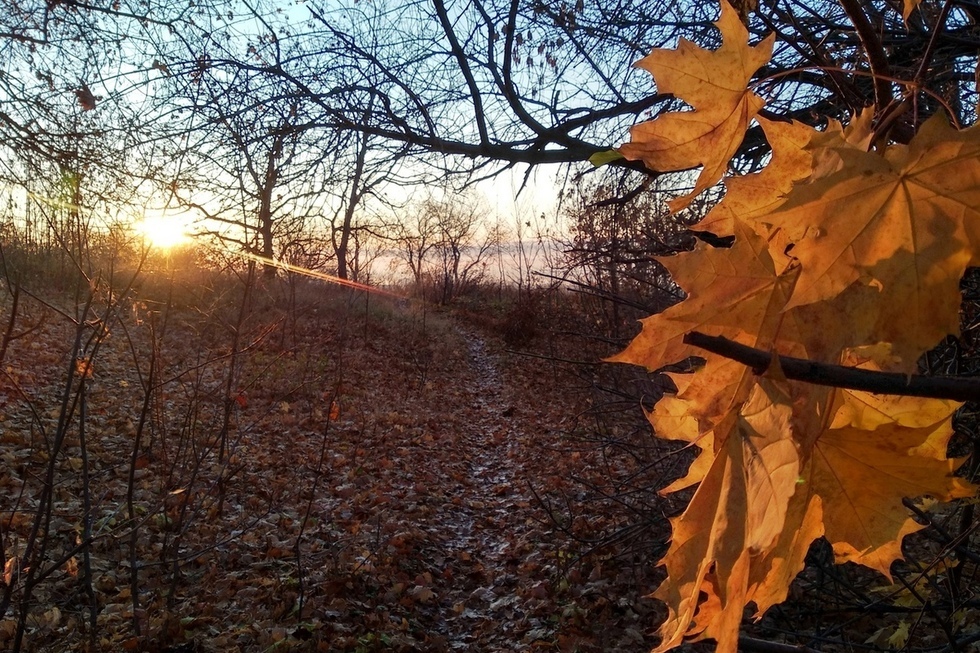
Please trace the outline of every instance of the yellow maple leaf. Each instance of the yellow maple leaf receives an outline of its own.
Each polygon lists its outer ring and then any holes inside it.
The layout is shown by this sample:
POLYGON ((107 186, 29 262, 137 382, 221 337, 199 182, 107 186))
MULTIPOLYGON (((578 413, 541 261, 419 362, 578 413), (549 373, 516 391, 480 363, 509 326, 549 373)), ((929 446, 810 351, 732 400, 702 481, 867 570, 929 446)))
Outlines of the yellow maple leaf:
POLYGON ((869 109, 856 114, 845 127, 836 121, 830 121, 827 130, 820 132, 807 125, 795 121, 785 122, 772 121, 759 116, 755 117, 765 133, 771 149, 771 159, 760 172, 730 177, 725 180, 726 194, 693 229, 709 231, 717 235, 729 235, 734 233, 734 221, 739 220, 749 223, 760 234, 770 239, 773 258, 778 259, 788 243, 783 239, 774 242, 771 225, 767 224, 766 217, 782 205, 796 183, 808 178, 813 180, 824 176, 840 168, 840 156, 834 153, 841 148, 867 151, 873 135, 871 120, 875 111, 869 109))
POLYGON ((920 4, 921 0, 903 0, 903 19, 907 22, 910 15, 917 7, 920 4))
POLYGON ((778 350, 779 354, 835 362, 841 349, 869 343, 872 314, 866 311, 867 297, 878 293, 857 287, 839 297, 836 305, 823 305, 786 310, 800 268, 779 269, 771 256, 769 242, 740 220, 732 220, 737 239, 731 248, 700 247, 692 252, 658 259, 668 270, 675 281, 688 295, 685 300, 661 313, 641 320, 644 328, 624 350, 609 361, 636 364, 653 371, 691 356, 707 357, 705 352, 684 342, 684 335, 695 330, 709 335, 722 336, 752 347, 778 350), (842 318, 850 318, 850 324, 842 323, 842 318))
POLYGON ((784 204, 764 220, 771 225, 783 229, 795 244, 793 252, 803 266, 789 307, 831 299, 856 282, 879 288, 878 301, 867 309, 878 316, 876 327, 881 340, 890 342, 909 370, 919 355, 949 333, 958 333, 959 281, 971 259, 970 243, 980 243, 980 135, 980 130, 955 131, 940 117, 933 117, 909 144, 889 146, 882 155, 847 146, 835 149, 841 166, 830 174, 795 187, 784 204))
MULTIPOLYGON (((661 313, 642 320, 643 328, 626 349, 607 360, 638 365, 655 370, 693 356, 705 358, 705 364, 680 387, 677 397, 658 404, 648 417, 657 432, 674 439, 684 439, 712 452, 713 438, 711 432, 721 419, 742 404, 754 382, 752 372, 741 364, 684 343, 684 336, 691 331, 724 336, 750 346, 766 348, 772 346, 784 319, 782 309, 790 295, 796 272, 777 274, 764 239, 740 222, 736 224, 739 235, 731 249, 703 247, 692 252, 661 259, 675 280, 689 294, 685 300, 661 313), (679 416, 686 408, 687 418, 679 416)), ((677 486, 691 485, 702 479, 703 461, 677 486)), ((806 353, 796 349, 786 352, 795 356, 806 353)))
POLYGON ((692 374, 670 375, 674 378, 684 378, 683 384, 678 383, 678 393, 674 396, 666 396, 658 402, 648 416, 655 432, 665 439, 684 440, 696 445, 702 449, 712 450, 711 432, 723 418, 743 403, 754 381, 752 372, 742 364, 714 354, 705 354, 705 363, 692 374))
MULTIPOLYGON (((660 628, 661 643, 656 652, 666 651, 676 646, 691 634, 691 624, 702 600, 706 577, 716 563, 731 568, 740 556, 739 540, 745 538, 734 531, 738 525, 737 516, 745 514, 745 496, 744 479, 741 469, 741 448, 737 437, 728 438, 725 450, 713 459, 710 468, 698 487, 685 512, 671 520, 672 536, 669 550, 660 563, 667 569, 667 577, 652 596, 665 602, 669 615, 660 628), (717 523, 727 521, 728 514, 736 516, 732 529, 716 529, 717 523)), ((700 613, 724 614, 725 608, 720 605, 714 610, 702 605, 700 613)), ((717 597, 717 592, 704 592, 709 597, 717 597)))
MULTIPOLYGON (((643 329, 624 351, 612 357, 611 361, 642 365, 652 370, 680 361, 689 356, 703 356, 704 352, 683 342, 684 335, 692 330, 744 340, 746 333, 772 333, 774 328, 763 323, 777 321, 793 286, 791 275, 781 277, 776 271, 765 240, 745 228, 732 248, 711 248, 703 245, 695 251, 658 259, 668 269, 676 283, 689 294, 685 300, 661 313, 642 320, 643 329)), ((764 346, 757 337, 745 344, 764 346)))
POLYGON ((678 394, 664 396, 647 415, 655 433, 662 438, 687 441, 699 448, 700 452, 684 475, 659 491, 663 496, 697 484, 702 481, 709 470, 717 454, 716 447, 715 430, 719 427, 724 431, 722 424, 730 414, 738 413, 756 382, 754 373, 742 364, 715 354, 706 354, 705 364, 692 374, 670 374, 678 389, 678 394))
POLYGON ((795 123, 774 123, 756 115, 763 101, 745 87, 755 71, 769 59, 770 44, 752 47, 734 9, 722 1, 722 48, 709 52, 683 40, 676 51, 656 50, 640 64, 656 76, 660 91, 688 102, 694 111, 668 114, 634 128, 622 154, 662 172, 704 166, 692 192, 670 204, 677 211, 721 178, 751 119, 759 121, 772 148, 772 158, 762 172, 726 179, 726 196, 697 228, 736 237, 732 248, 706 248, 660 260, 687 295, 683 302, 643 321, 643 331, 612 361, 639 364, 653 371, 695 355, 705 362, 691 375, 671 374, 678 392, 661 400, 647 416, 659 436, 690 443, 701 450, 685 475, 662 490, 664 494, 696 486, 687 510, 671 520, 673 537, 663 561, 668 576, 653 596, 668 604, 658 653, 690 640, 717 639, 719 653, 735 653, 743 609, 754 602, 758 617, 785 598, 813 540, 825 535, 839 560, 866 565, 888 576, 891 563, 901 556, 902 538, 920 528, 903 505, 902 498, 929 496, 941 501, 972 495, 976 488, 952 475, 960 461, 945 459, 956 402, 880 396, 785 381, 776 359, 761 379, 748 367, 683 342, 694 330, 778 354, 877 369, 910 369, 918 355, 958 327, 959 281, 967 265, 980 265, 980 128, 955 130, 939 116, 928 120, 909 143, 871 149, 875 134, 872 110, 854 115, 846 128, 832 122, 823 133, 795 123))
POLYGON ((772 606, 782 602, 787 598, 791 582, 804 568, 806 556, 812 542, 823 535, 823 510, 819 497, 814 498, 804 492, 797 491, 792 496, 787 507, 783 530, 773 546, 753 562, 749 578, 749 590, 746 595, 746 602, 752 601, 756 607, 755 618, 760 618, 772 606))
POLYGON ((789 503, 799 475, 800 461, 790 428, 792 408, 770 394, 772 389, 756 384, 738 412, 716 428, 716 440, 722 443, 716 455, 704 450, 702 456, 714 456, 685 513, 671 520, 673 532, 670 549, 662 561, 668 572, 668 578, 653 595, 667 603, 669 616, 661 628, 662 643, 656 651, 665 651, 691 636, 718 639, 718 651, 735 651, 737 629, 746 600, 753 557, 768 549, 781 536, 789 503))
POLYGON ((841 168, 840 150, 856 149, 861 152, 868 152, 874 139, 873 119, 875 111, 870 107, 852 115, 846 126, 835 120, 830 120, 826 129, 821 132, 815 132, 807 145, 812 161, 813 169, 811 173, 811 179, 821 178, 841 168))
MULTIPOLYGON (((663 641, 658 651, 665 651, 686 640, 717 639, 719 651, 735 652, 739 622, 745 605, 755 603, 758 617, 785 598, 791 581, 802 568, 811 541, 825 534, 840 562, 853 561, 889 575, 890 564, 901 555, 901 539, 920 528, 901 502, 904 497, 931 496, 944 501, 973 494, 975 487, 951 475, 960 461, 945 460, 944 450, 952 433, 950 419, 956 403, 914 398, 875 398, 867 394, 784 381, 776 368, 773 381, 764 378, 751 388, 748 399, 717 420, 712 432, 701 436, 697 443, 703 449, 686 478, 669 489, 700 483, 685 513, 671 520, 674 536, 664 561, 669 576, 653 596, 668 603, 668 618, 660 630, 663 641), (915 415, 910 403, 919 401, 920 413, 915 415), (894 409, 898 417, 889 421, 888 411, 894 409)), ((699 378, 697 374, 679 381, 671 418, 681 420, 681 407, 699 378)), ((695 432, 687 427, 685 440, 695 432)))
POLYGON ((696 443, 700 435, 696 419, 689 413, 686 402, 678 399, 678 395, 683 395, 690 385, 694 375, 686 373, 666 373, 677 389, 676 393, 666 394, 659 400, 651 411, 646 411, 646 415, 660 437, 666 439, 686 441, 692 443, 696 443))
POLYGON ((773 34, 752 48, 748 43, 748 33, 737 11, 725 0, 721 0, 721 15, 716 24, 724 39, 721 47, 711 52, 682 38, 676 50, 656 49, 636 64, 654 74, 659 92, 672 94, 693 107, 693 111, 672 112, 631 128, 631 141, 617 149, 629 160, 642 160, 649 169, 660 171, 677 171, 703 166, 692 192, 669 203, 674 212, 688 206, 696 195, 718 182, 725 173, 728 163, 742 141, 746 128, 765 103, 759 96, 746 88, 751 76, 770 60, 774 39, 773 34))
MULTIPOLYGON (((693 229, 708 231, 720 236, 733 234, 735 219, 751 222, 755 219, 767 215, 785 201, 785 197, 792 189, 794 183, 809 176, 812 170, 811 154, 806 146, 817 132, 810 127, 798 122, 777 122, 758 117, 756 119, 764 130, 772 152, 770 162, 759 172, 725 179, 726 194, 693 229)), ((766 230, 758 230, 762 235, 766 230)))
POLYGON ((752 370, 740 363, 715 354, 705 354, 705 364, 694 373, 682 376, 689 377, 676 396, 663 398, 648 415, 655 432, 663 438, 686 440, 698 446, 704 453, 695 460, 686 476, 663 490, 664 494, 697 483, 716 452, 715 429, 731 415, 738 412, 756 383, 756 376, 752 370))
POLYGON ((958 465, 957 461, 936 459, 916 455, 916 449, 928 440, 937 438, 947 441, 953 432, 948 419, 938 424, 922 428, 911 428, 895 423, 880 426, 872 431, 847 426, 827 430, 817 439, 802 476, 809 494, 820 497, 823 508, 825 535, 833 546, 838 562, 852 561, 877 570, 890 579, 890 564, 901 556, 901 542, 905 535, 921 529, 902 502, 905 497, 931 496, 941 501, 972 495, 977 489, 965 481, 952 475, 958 465))
MULTIPOLYGON (((962 404, 956 401, 909 396, 876 394, 846 390, 841 390, 836 396, 833 410, 834 418, 829 428, 842 428, 846 426, 869 430, 888 424, 917 428, 929 427, 949 419, 962 404)), ((841 362, 845 366, 876 371, 889 367, 888 362, 892 357, 890 345, 881 343, 877 345, 847 350, 841 362)), ((917 448, 918 454, 945 460, 945 444, 934 444, 942 450, 917 448)), ((933 440, 926 440, 926 446, 933 447, 933 440)))
MULTIPOLYGON (((756 603, 758 618, 771 606, 785 600, 791 580, 802 570, 809 545, 816 537, 827 536, 840 562, 851 561, 868 566, 888 575, 891 562, 900 557, 903 536, 920 529, 901 500, 906 497, 930 496, 941 501, 972 495, 977 488, 952 475, 962 461, 946 459, 945 450, 952 433, 951 418, 958 403, 911 397, 884 397, 841 389, 817 387, 797 382, 788 382, 782 386, 789 397, 782 402, 794 408, 792 430, 803 464, 796 490, 787 507, 780 537, 751 564, 750 587, 745 599, 756 603)), ((865 359, 860 366, 876 370, 877 365, 865 359)), ((855 363, 854 354, 849 354, 843 362, 855 363)))
MULTIPOLYGON (((608 360, 641 365, 652 371, 694 355, 704 359, 704 363, 694 374, 672 375, 679 389, 675 396, 663 398, 647 416, 657 433, 666 438, 686 440, 713 454, 713 429, 745 400, 755 381, 753 371, 733 360, 698 349, 685 343, 683 337, 693 329, 710 335, 720 335, 749 346, 774 350, 783 355, 837 362, 841 349, 867 343, 872 336, 866 308, 867 296, 876 292, 856 286, 835 300, 834 306, 826 302, 784 310, 796 278, 795 268, 778 274, 769 253, 767 241, 738 220, 732 221, 738 236, 732 248, 703 247, 690 253, 660 259, 689 296, 683 302, 642 321, 643 329, 625 350, 608 360)), ((687 475, 664 490, 671 491, 700 482, 707 468, 707 460, 700 456, 687 475)))

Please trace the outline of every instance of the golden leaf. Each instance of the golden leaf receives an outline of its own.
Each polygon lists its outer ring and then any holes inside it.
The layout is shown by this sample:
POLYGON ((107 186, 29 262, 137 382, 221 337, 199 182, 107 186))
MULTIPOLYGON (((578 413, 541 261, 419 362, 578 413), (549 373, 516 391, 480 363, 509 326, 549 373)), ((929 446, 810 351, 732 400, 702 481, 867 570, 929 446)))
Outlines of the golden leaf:
MULTIPOLYGON (((833 121, 823 133, 795 123, 775 123, 756 115, 763 101, 746 88, 752 74, 769 59, 770 42, 752 48, 736 11, 724 1, 718 25, 724 45, 710 52, 683 40, 675 51, 656 50, 639 64, 653 73, 660 89, 690 104, 693 111, 668 114, 636 127, 621 153, 658 171, 703 167, 693 192, 670 203, 674 211, 686 207, 695 195, 720 180, 751 119, 763 126, 773 154, 763 171, 725 180, 726 196, 697 228, 736 237, 732 248, 706 248, 660 260, 687 295, 683 302, 644 320, 641 333, 614 360, 657 370, 695 355, 704 362, 692 375, 671 374, 678 393, 664 398, 646 415, 659 436, 689 443, 701 450, 685 475, 662 490, 663 494, 697 486, 685 512, 670 520, 674 535, 663 561, 668 577, 653 595, 668 605, 658 653, 692 640, 716 639, 720 653, 735 653, 744 606, 754 602, 758 617, 785 598, 813 540, 823 536, 831 543, 838 561, 863 564, 888 576, 891 563, 901 556, 902 538, 920 528, 902 503, 905 497, 945 501, 974 494, 976 487, 952 475, 960 461, 945 459, 956 402, 869 394, 786 381, 777 362, 760 378, 744 365, 685 344, 685 336, 694 330, 774 353, 879 370, 912 370, 919 355, 948 333, 958 333, 961 276, 968 265, 980 265, 980 126, 956 131, 941 116, 927 120, 907 145, 872 145, 875 135, 873 110, 853 115, 846 128, 833 121)), ((906 17, 916 3, 905 3, 906 17)))
POLYGON ((833 546, 838 562, 850 561, 876 569, 890 579, 890 564, 901 556, 901 542, 905 535, 923 528, 912 519, 902 502, 905 497, 931 496, 942 501, 973 494, 976 488, 961 479, 952 476, 958 461, 940 460, 915 455, 915 449, 930 439, 938 438, 947 441, 952 434, 951 422, 947 419, 937 424, 923 428, 911 428, 892 423, 869 431, 848 426, 826 430, 816 441, 813 452, 802 474, 809 494, 820 497, 823 508, 825 535, 833 546))
POLYGON ((783 530, 772 547, 756 560, 751 570, 749 581, 750 587, 746 599, 755 603, 757 611, 755 617, 759 618, 771 607, 787 599, 791 582, 804 567, 806 555, 812 542, 823 535, 823 511, 819 497, 814 498, 803 492, 798 491, 791 497, 787 507, 783 530))
MULTIPOLYGON (((745 332, 756 332, 765 327, 763 323, 777 320, 791 289, 791 285, 777 275, 765 240, 744 229, 743 237, 739 237, 732 248, 711 248, 703 245, 695 251, 658 259, 670 272, 676 283, 689 294, 687 299, 661 313, 642 320, 643 330, 625 350, 609 360, 641 365, 653 370, 694 355, 703 355, 702 351, 683 342, 684 335, 693 330, 734 338, 745 332)), ((756 346, 758 338, 747 343, 756 346)))
POLYGON ((913 11, 917 8, 921 1, 922 0, 903 0, 903 19, 907 22, 909 17, 913 11))
POLYGON ((670 549, 662 561, 668 572, 668 578, 653 595, 668 604, 669 617, 661 628, 662 643, 656 651, 666 651, 692 635, 697 639, 712 638, 718 640, 718 651, 735 653, 738 627, 746 601, 753 559, 769 548, 782 534, 788 506, 799 476, 800 460, 790 431, 791 407, 779 401, 779 395, 763 385, 755 385, 738 414, 717 427, 715 438, 722 444, 684 513, 671 521, 673 532, 670 549))
POLYGON ((955 131, 941 118, 932 118, 908 146, 892 145, 881 155, 851 147, 835 149, 842 165, 835 172, 796 187, 777 212, 765 219, 772 226, 782 228, 796 245, 793 251, 803 266, 789 308, 832 298, 856 282, 880 289, 877 303, 867 309, 878 316, 876 327, 880 340, 890 342, 909 370, 919 355, 949 333, 958 334, 959 281, 971 259, 970 243, 980 243, 980 182, 980 130, 955 131))
POLYGON ((866 307, 867 295, 877 292, 858 289, 843 295, 839 306, 824 306, 786 311, 799 271, 798 266, 780 272, 770 254, 768 242, 741 221, 732 220, 737 239, 731 248, 714 248, 703 246, 693 252, 657 259, 668 269, 675 281, 689 295, 685 300, 661 313, 641 320, 644 329, 624 350, 609 361, 642 365, 651 371, 693 356, 705 357, 704 351, 684 343, 684 336, 693 329, 709 335, 722 336, 752 347, 769 349, 777 346, 780 354, 835 362, 842 348, 866 344, 871 336, 866 307), (842 323, 841 316, 854 317, 850 326, 842 323))
MULTIPOLYGON (((832 428, 854 427, 859 429, 872 430, 882 425, 893 424, 915 428, 929 427, 949 419, 962 404, 956 401, 897 395, 888 395, 842 390, 837 395, 832 428)), ((845 366, 877 371, 888 367, 880 362, 890 360, 890 346, 882 343, 872 347, 865 347, 848 351, 842 361, 845 366)), ((932 451, 928 454, 919 447, 919 454, 945 460, 945 447, 943 443, 941 451, 932 451)), ((927 444, 931 446, 933 440, 926 440, 927 444)))
MULTIPOLYGON (((794 183, 809 176, 812 170, 811 155, 806 146, 817 132, 810 127, 798 122, 776 122, 757 117, 758 121, 764 130, 772 152, 771 159, 764 169, 757 173, 732 177, 725 180, 726 193, 723 199, 693 228, 698 231, 705 230, 720 236, 734 234, 734 221, 738 219, 752 223, 754 219, 767 215, 785 201, 785 196, 792 190, 794 183)), ((766 230, 756 229, 762 235, 766 235, 766 230)))
POLYGON ((75 371, 81 378, 93 378, 94 374, 94 367, 90 357, 80 357, 75 360, 75 371))
POLYGON ((742 141, 746 129, 765 102, 746 87, 754 72, 768 62, 772 51, 773 35, 752 48, 748 44, 748 33, 736 10, 725 0, 721 0, 721 15, 716 25, 724 38, 720 49, 708 51, 682 38, 676 50, 656 49, 636 65, 654 74, 659 92, 672 94, 693 107, 693 111, 667 113, 651 121, 634 126, 631 130, 631 141, 618 149, 629 160, 642 160, 649 169, 660 171, 678 171, 704 166, 691 193, 671 201, 670 208, 675 211, 685 208, 697 194, 718 182, 725 173, 729 161, 742 141))

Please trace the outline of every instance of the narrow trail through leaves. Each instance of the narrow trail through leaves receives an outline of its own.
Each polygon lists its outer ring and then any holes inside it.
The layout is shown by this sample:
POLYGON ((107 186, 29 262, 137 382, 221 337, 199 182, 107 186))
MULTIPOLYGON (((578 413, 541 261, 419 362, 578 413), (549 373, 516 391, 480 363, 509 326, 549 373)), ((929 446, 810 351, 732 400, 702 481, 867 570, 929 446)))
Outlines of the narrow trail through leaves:
POLYGON ((460 381, 471 403, 464 410, 472 412, 472 419, 465 422, 463 431, 458 434, 456 456, 465 463, 465 476, 458 485, 459 496, 437 520, 453 534, 447 544, 451 548, 482 561, 494 562, 507 547, 497 519, 505 519, 513 512, 507 502, 515 493, 514 451, 521 445, 513 440, 516 430, 501 417, 509 410, 502 406, 500 381, 495 362, 487 352, 485 343, 476 333, 459 330, 467 346, 468 370, 461 370, 460 381))
MULTIPOLYGON (((458 407, 464 416, 453 454, 445 461, 452 465, 461 461, 463 469, 452 500, 436 513, 429 528, 437 531, 444 528, 448 537, 445 542, 449 555, 483 572, 468 577, 475 586, 468 596, 470 607, 453 604, 447 619, 447 635, 452 648, 465 650, 478 640, 478 624, 494 619, 495 613, 506 612, 513 615, 512 605, 517 602, 513 594, 517 580, 511 574, 494 574, 492 570, 504 570, 520 561, 513 550, 516 539, 526 534, 527 528, 518 517, 531 506, 525 491, 529 471, 520 468, 522 440, 525 436, 508 416, 515 411, 504 402, 497 362, 488 352, 486 343, 476 332, 459 328, 458 332, 466 346, 465 361, 468 365, 457 372, 466 405, 458 407)), ((504 621, 498 625, 499 645, 504 648, 520 648, 512 628, 504 621)), ((531 591, 545 592, 540 581, 531 591)))

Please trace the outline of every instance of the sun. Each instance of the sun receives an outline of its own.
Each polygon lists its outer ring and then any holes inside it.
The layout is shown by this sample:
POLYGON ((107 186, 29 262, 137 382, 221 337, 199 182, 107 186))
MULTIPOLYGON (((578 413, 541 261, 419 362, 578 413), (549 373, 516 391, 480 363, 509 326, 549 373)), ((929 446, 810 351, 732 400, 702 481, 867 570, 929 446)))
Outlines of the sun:
POLYGON ((185 225, 181 220, 173 217, 157 216, 146 215, 136 225, 137 232, 143 237, 146 243, 156 249, 170 249, 188 243, 190 238, 185 225))

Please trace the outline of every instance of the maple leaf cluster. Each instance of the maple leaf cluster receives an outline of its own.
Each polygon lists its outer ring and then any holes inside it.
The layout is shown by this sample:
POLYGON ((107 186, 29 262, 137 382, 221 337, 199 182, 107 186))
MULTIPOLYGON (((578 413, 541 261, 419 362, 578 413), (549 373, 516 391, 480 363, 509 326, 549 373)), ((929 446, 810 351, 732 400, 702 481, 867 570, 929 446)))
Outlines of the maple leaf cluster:
POLYGON ((912 373, 919 357, 943 338, 959 331, 960 281, 967 267, 980 264, 980 130, 953 128, 941 114, 928 119, 908 144, 881 143, 874 135, 872 110, 855 115, 846 128, 835 123, 821 132, 799 122, 778 122, 759 115, 765 101, 746 86, 752 75, 770 59, 772 36, 751 47, 738 10, 722 0, 718 23, 723 45, 710 52, 682 39, 676 50, 656 50, 637 64, 653 73, 660 92, 670 93, 693 107, 635 126, 620 153, 658 172, 702 168, 692 192, 671 202, 672 211, 685 209, 697 194, 723 180, 730 161, 753 121, 763 128, 773 155, 760 172, 725 178, 726 195, 696 228, 735 238, 730 249, 700 245, 694 251, 660 259, 687 295, 685 301, 643 321, 642 332, 613 360, 658 370, 693 356, 705 361, 693 374, 669 374, 679 391, 661 400, 648 417, 660 437, 688 442, 701 450, 685 476, 663 490, 667 493, 698 486, 685 512, 671 520, 673 540, 662 562, 669 575, 654 595, 669 606, 658 653, 692 640, 715 639, 721 652, 734 653, 745 605, 754 604, 757 618, 785 598, 813 540, 826 537, 838 562, 856 562, 889 576, 905 536, 921 528, 902 505, 903 497, 930 496, 942 501, 974 494, 975 487, 953 475, 960 461, 945 459, 956 401, 879 395, 786 380, 777 362, 761 377, 740 363, 688 344, 684 337, 695 331, 784 356, 876 370, 912 373))

